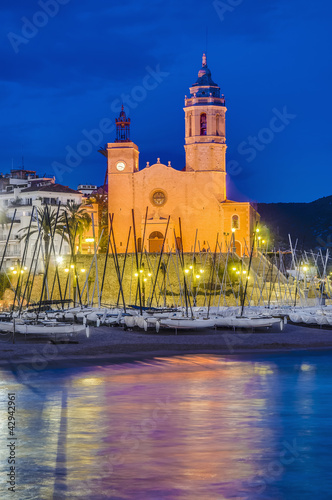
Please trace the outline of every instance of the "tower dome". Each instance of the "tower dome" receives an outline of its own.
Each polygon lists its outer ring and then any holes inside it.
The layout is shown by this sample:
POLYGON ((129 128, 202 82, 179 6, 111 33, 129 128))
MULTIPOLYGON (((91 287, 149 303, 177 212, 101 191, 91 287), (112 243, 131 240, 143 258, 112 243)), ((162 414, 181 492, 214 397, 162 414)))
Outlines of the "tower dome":
POLYGON ((192 96, 196 95, 198 97, 209 95, 211 94, 215 97, 220 97, 220 89, 218 85, 212 80, 211 72, 207 65, 207 58, 204 52, 202 60, 202 67, 198 73, 198 78, 196 82, 192 86, 190 90, 192 96))

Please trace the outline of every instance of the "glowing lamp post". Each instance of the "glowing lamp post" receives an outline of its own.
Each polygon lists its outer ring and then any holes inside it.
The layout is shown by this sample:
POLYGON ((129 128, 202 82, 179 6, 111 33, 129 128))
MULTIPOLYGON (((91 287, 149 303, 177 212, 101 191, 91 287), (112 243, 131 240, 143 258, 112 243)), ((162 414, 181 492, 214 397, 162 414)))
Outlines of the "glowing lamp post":
MULTIPOLYGON (((144 264, 143 262, 141 269, 139 269, 139 271, 135 273, 135 277, 138 278, 141 291, 141 297, 142 307, 146 307, 145 306, 146 284, 148 280, 145 274, 144 264)), ((148 276, 150 277, 153 275, 150 273, 148 273, 148 276)))
POLYGON ((235 255, 236 251, 235 238, 235 234, 236 228, 233 227, 232 230, 232 234, 233 248, 233 252, 235 255))
POLYGON ((193 304, 194 308, 196 306, 196 302, 197 288, 200 279, 205 270, 201 269, 200 268, 199 273, 197 270, 196 257, 194 257, 193 265, 189 266, 189 269, 185 269, 184 272, 187 275, 192 274, 193 290, 193 304))
POLYGON ((307 274, 308 268, 307 266, 303 266, 304 278, 304 287, 305 291, 307 287, 307 274))

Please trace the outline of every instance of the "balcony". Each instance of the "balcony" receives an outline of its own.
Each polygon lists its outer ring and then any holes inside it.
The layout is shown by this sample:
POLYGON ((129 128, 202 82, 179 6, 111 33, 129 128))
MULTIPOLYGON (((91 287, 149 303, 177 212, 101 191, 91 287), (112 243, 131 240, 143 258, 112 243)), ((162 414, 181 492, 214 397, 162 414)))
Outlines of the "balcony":
MULTIPOLYGON (((5 258, 20 258, 21 256, 21 251, 7 251, 5 255, 5 258)), ((0 251, 1 253, 1 249, 0 251)))

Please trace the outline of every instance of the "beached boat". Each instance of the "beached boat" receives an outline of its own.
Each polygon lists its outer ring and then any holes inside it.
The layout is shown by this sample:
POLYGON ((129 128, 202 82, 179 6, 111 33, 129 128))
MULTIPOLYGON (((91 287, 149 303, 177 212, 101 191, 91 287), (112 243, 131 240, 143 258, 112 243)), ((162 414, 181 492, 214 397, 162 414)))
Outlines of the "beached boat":
POLYGON ((176 330, 180 329, 184 330, 199 329, 210 328, 214 328, 215 324, 215 319, 198 318, 198 319, 194 318, 182 317, 172 317, 170 318, 165 318, 160 320, 160 326, 163 328, 171 328, 176 330))
POLYGON ((269 328, 277 324, 282 332, 284 325, 284 320, 281 318, 277 318, 270 316, 246 316, 229 316, 231 317, 216 319, 216 327, 226 326, 224 324, 226 321, 227 326, 233 328, 253 329, 260 328, 269 328))
POLYGON ((51 321, 35 322, 26 322, 13 321, 9 322, 0 322, 0 331, 2 332, 17 333, 27 335, 43 335, 47 336, 66 335, 70 335, 84 333, 89 337, 89 327, 85 327, 84 325, 72 324, 55 322, 51 321))

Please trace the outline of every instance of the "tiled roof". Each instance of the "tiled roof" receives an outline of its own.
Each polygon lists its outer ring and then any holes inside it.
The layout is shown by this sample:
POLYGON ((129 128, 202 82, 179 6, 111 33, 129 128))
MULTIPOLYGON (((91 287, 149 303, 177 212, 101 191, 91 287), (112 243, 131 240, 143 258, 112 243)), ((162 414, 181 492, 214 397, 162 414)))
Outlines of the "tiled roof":
POLYGON ((58 193, 77 194, 81 194, 81 193, 68 187, 69 186, 65 186, 58 184, 52 184, 54 183, 46 185, 38 186, 32 186, 28 188, 22 189, 21 193, 36 192, 45 192, 58 193))

